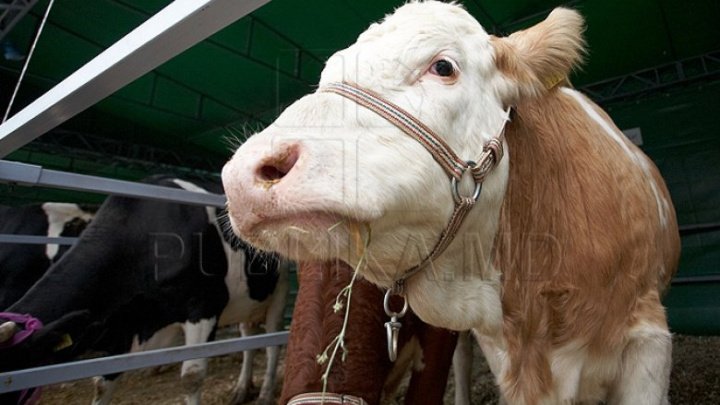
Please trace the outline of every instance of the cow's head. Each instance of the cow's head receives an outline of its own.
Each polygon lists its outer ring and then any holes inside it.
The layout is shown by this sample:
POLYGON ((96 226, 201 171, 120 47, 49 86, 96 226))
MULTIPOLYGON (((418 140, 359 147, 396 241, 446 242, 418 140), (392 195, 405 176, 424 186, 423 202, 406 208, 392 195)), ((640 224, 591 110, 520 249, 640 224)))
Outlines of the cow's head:
MULTIPOLYGON (((264 249, 278 251, 297 260, 325 260, 338 257, 354 266, 363 250, 362 245, 370 228, 373 236, 368 250, 368 265, 361 274, 375 284, 386 287, 408 268, 424 258, 424 246, 431 249, 446 226, 454 206, 448 176, 422 145, 376 114, 337 94, 321 91, 329 83, 346 81, 371 90, 412 114, 433 130, 463 159, 476 160, 486 142, 503 130, 506 108, 523 99, 541 97, 548 87, 566 77, 582 54, 582 18, 575 12, 559 8, 538 26, 502 39, 487 34, 474 18, 460 6, 430 1, 409 3, 360 35, 356 43, 330 57, 322 74, 318 91, 293 103, 273 124, 244 143, 222 172, 234 229, 241 237, 264 249)), ((479 236, 480 248, 487 253, 492 245, 507 181, 508 161, 507 155, 484 181, 482 194, 450 248, 436 264, 446 268, 457 266, 465 234, 472 232, 479 236)), ((463 184, 465 195, 473 191, 469 184, 463 184)))

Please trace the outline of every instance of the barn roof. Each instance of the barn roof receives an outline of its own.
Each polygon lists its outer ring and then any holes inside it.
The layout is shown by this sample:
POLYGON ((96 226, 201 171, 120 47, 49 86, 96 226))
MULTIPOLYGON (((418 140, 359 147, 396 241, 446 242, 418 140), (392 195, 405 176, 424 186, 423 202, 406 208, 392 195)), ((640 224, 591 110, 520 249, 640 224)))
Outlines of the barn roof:
MULTIPOLYGON (((309 0, 305 1, 275 0, 155 69, 10 157, 64 170, 133 179, 151 172, 170 170, 171 166, 183 166, 215 174, 230 154, 227 137, 239 137, 272 121, 281 108, 312 89, 327 56, 351 43, 371 22, 380 18, 404 1, 370 0, 309 0)), ((559 1, 549 0, 522 0, 502 1, 466 0, 461 2, 491 33, 506 34, 528 26, 544 18, 553 7, 562 4, 578 9, 587 17, 590 53, 585 67, 573 77, 579 87, 595 84, 598 98, 633 85, 640 89, 653 89, 654 75, 664 75, 674 83, 679 61, 694 59, 704 81, 708 63, 711 71, 720 71, 718 56, 720 49, 720 3, 713 0, 696 0, 691 4, 669 0, 636 0, 631 2, 590 0, 559 1), (649 69, 646 80, 634 78, 618 84, 626 75, 649 69)), ((168 4, 169 0, 70 0, 55 2, 21 88, 14 112, 39 96, 168 4)), ((47 6, 47 0, 38 1, 10 32, 3 45, 11 44, 20 54, 26 54, 47 6)), ((1 59, 0 78, 3 106, 8 102, 23 62, 1 59)))

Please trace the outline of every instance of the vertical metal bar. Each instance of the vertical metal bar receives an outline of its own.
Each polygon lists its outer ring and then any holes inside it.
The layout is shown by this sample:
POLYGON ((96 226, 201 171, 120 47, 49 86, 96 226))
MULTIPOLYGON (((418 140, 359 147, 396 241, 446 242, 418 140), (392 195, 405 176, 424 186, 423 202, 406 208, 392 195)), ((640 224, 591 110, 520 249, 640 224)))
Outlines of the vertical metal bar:
POLYGON ((2 40, 27 13, 36 4, 38 0, 22 0, 18 1, 14 1, 10 4, 5 4, 0 7, 0 9, 6 9, 0 17, 3 23, 0 32, 0 40, 2 40), (21 5, 16 3, 24 3, 21 5))

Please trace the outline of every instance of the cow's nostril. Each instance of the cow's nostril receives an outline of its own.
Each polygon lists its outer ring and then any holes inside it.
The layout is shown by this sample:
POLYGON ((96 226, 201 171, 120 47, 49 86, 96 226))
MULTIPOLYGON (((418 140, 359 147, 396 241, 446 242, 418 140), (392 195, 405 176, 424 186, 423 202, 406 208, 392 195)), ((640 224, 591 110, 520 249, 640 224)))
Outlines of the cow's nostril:
POLYGON ((260 168, 259 174, 261 179, 267 181, 273 181, 278 180, 285 176, 287 172, 275 166, 271 165, 265 165, 260 168))
POLYGON ((270 159, 260 166, 257 172, 258 178, 263 181, 275 183, 279 181, 289 173, 296 164, 298 157, 298 151, 294 148, 290 148, 283 153, 270 159))

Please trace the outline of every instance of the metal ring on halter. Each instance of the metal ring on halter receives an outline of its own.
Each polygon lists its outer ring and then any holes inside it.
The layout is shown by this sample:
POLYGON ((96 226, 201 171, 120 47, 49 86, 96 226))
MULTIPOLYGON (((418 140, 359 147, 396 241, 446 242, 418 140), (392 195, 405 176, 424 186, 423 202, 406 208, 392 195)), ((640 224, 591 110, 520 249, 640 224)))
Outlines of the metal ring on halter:
MULTIPOLYGON (((452 194, 455 202, 460 202, 462 198, 459 189, 459 182, 455 177, 451 177, 451 184, 452 194)), ((477 201, 481 193, 482 187, 482 183, 476 182, 474 191, 472 197, 472 201, 477 201)), ((473 161, 466 161, 467 166, 463 168, 461 176, 464 175, 467 170, 473 167, 477 164, 473 161)))
POLYGON ((406 299, 402 296, 404 303, 402 310, 398 313, 391 310, 389 304, 389 300, 392 293, 390 289, 386 291, 384 298, 384 309, 387 315, 391 317, 396 317, 401 318, 405 315, 408 308, 408 303, 406 299))

